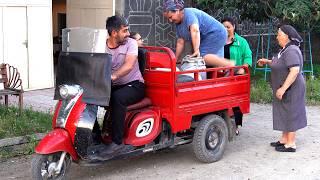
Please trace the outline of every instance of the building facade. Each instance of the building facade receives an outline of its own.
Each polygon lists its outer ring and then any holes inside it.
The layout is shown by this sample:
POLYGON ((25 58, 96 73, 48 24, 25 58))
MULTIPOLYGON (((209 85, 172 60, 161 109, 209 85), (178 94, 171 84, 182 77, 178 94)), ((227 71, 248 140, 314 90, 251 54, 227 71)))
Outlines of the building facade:
POLYGON ((142 35, 148 45, 175 47, 175 35, 173 26, 162 16, 162 0, 2 0, 0 3, 0 33, 0 62, 9 64, 17 67, 21 75, 24 89, 27 90, 50 88, 54 86, 54 62, 56 62, 60 47, 61 39, 61 29, 68 27, 87 27, 104 29, 106 18, 115 14, 123 15, 129 20, 131 31, 137 31, 142 35))

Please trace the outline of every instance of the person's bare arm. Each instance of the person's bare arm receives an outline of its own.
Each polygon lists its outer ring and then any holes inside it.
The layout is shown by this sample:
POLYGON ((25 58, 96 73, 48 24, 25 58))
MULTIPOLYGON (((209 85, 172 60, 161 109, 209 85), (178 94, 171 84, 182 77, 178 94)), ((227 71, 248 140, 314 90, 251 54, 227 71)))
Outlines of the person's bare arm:
POLYGON ((111 75, 111 80, 115 80, 119 78, 120 77, 127 75, 133 68, 135 63, 136 63, 137 59, 137 56, 135 55, 126 55, 125 61, 123 65, 116 71, 111 75))
POLYGON ((189 28, 191 37, 193 50, 193 54, 190 56, 195 57, 199 57, 200 55, 200 33, 199 26, 196 24, 192 24, 189 28))
POLYGON ((259 66, 262 66, 266 64, 270 65, 272 62, 272 60, 264 59, 266 58, 262 58, 258 60, 257 63, 259 66))
POLYGON ((182 54, 184 47, 184 42, 185 44, 184 39, 180 38, 177 39, 176 48, 176 59, 178 60, 179 59, 181 54, 182 54))
POLYGON ((283 95, 286 91, 296 79, 299 73, 300 69, 300 67, 298 66, 294 66, 296 67, 291 67, 289 70, 289 72, 288 76, 287 76, 285 81, 282 86, 278 89, 276 93, 276 97, 281 100, 283 96, 283 95))

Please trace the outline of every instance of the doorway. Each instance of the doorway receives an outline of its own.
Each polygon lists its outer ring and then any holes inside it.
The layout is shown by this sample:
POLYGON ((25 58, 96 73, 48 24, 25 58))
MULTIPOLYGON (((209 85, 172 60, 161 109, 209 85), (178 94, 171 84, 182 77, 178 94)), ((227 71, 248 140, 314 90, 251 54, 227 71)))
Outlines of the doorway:
POLYGON ((58 58, 61 50, 62 48, 62 29, 66 28, 66 0, 53 0, 52 3, 52 7, 53 35, 53 51, 54 69, 55 71, 53 72, 56 72, 56 67, 58 62, 58 58))

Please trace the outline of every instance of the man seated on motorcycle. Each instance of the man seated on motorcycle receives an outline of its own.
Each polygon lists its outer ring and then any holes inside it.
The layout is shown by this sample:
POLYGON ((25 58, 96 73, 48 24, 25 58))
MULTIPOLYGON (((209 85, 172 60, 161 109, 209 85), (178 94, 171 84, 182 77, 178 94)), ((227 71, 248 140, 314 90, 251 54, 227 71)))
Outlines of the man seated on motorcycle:
POLYGON ((112 84, 110 104, 111 108, 110 114, 112 123, 112 143, 107 146, 105 153, 108 154, 112 154, 120 152, 125 146, 123 143, 124 128, 126 111, 128 106, 138 102, 144 98, 144 80, 139 69, 137 55, 138 57, 138 46, 136 40, 129 38, 129 29, 127 20, 123 17, 119 16, 111 16, 106 21, 106 28, 108 31, 109 37, 106 41, 107 45, 106 52, 112 54, 112 71, 111 78, 112 84))

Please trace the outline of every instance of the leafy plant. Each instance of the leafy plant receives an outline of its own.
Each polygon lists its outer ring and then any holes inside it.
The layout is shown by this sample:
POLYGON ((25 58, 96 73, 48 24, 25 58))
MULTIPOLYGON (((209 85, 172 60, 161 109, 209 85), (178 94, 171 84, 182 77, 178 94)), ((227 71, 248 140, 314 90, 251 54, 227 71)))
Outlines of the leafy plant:
POLYGON ((308 79, 306 85, 306 96, 307 104, 312 105, 320 105, 320 79, 308 79))
POLYGON ((277 18, 281 20, 281 22, 286 22, 291 24, 301 30, 313 31, 312 30, 320 32, 320 0, 227 0, 194 0, 195 6, 206 11, 207 10, 213 10, 222 9, 226 12, 231 11, 237 9, 240 14, 241 19, 248 19, 254 22, 263 22, 271 18, 277 18))
POLYGON ((272 101, 272 97, 273 97, 271 88, 268 82, 263 79, 258 79, 260 80, 253 80, 251 84, 251 102, 259 103, 263 103, 263 104, 267 103, 271 103, 272 101))

